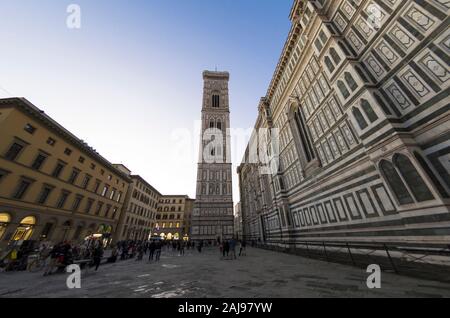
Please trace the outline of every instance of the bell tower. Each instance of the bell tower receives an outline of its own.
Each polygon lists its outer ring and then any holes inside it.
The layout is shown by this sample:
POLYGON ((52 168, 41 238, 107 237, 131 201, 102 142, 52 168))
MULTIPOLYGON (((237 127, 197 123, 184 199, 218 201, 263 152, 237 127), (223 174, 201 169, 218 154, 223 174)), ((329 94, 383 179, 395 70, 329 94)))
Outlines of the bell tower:
POLYGON ((192 217, 191 238, 198 241, 200 240, 213 242, 218 240, 229 239, 233 236, 234 217, 233 212, 232 183, 232 170, 229 129, 230 125, 229 92, 228 88, 229 72, 206 71, 202 73, 204 81, 202 109, 201 115, 202 124, 199 153, 199 160, 197 177, 196 200, 192 217))

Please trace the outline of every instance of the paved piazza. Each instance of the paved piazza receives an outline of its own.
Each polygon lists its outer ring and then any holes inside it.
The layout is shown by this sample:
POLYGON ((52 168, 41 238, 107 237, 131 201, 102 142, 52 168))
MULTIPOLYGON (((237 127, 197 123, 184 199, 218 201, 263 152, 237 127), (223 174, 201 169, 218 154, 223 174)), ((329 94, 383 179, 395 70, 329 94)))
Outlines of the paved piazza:
POLYGON ((0 273, 0 297, 134 297, 139 298, 226 297, 248 298, 259 297, 277 298, 282 297, 450 297, 450 285, 437 282, 417 279, 386 273, 382 274, 382 288, 378 290, 369 290, 366 285, 367 274, 361 269, 263 250, 249 249, 248 256, 235 261, 220 261, 217 250, 209 249, 200 255, 196 252, 190 251, 183 258, 165 251, 159 264, 130 260, 102 266, 97 273, 90 271, 82 276, 82 288, 77 290, 68 290, 65 283, 66 273, 44 277, 37 273, 0 273))

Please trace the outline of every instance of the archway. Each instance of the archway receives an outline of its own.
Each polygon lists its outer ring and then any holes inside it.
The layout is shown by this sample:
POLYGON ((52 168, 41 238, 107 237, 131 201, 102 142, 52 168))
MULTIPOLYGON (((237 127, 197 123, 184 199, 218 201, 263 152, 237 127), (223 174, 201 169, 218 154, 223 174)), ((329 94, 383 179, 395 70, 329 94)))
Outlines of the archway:
POLYGON ((0 240, 1 240, 5 232, 7 227, 10 223, 11 219, 10 215, 6 213, 0 213, 0 240))
POLYGON ((32 216, 29 216, 22 219, 13 236, 12 240, 15 241, 24 241, 29 240, 33 232, 34 228, 36 225, 36 218, 32 216))

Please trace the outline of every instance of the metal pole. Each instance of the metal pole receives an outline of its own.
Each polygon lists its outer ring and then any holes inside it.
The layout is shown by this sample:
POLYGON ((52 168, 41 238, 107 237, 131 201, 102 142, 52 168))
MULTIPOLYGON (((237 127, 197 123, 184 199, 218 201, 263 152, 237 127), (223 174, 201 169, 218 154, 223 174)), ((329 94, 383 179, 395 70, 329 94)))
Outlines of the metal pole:
POLYGON ((392 267, 396 274, 397 273, 398 275, 398 271, 392 258, 389 252, 388 246, 385 244, 384 243, 384 247, 390 262, 392 267))
POLYGON ((348 249, 349 254, 351 258, 353 265, 356 266, 355 260, 354 259, 349 245, 347 241, 346 245, 348 249))

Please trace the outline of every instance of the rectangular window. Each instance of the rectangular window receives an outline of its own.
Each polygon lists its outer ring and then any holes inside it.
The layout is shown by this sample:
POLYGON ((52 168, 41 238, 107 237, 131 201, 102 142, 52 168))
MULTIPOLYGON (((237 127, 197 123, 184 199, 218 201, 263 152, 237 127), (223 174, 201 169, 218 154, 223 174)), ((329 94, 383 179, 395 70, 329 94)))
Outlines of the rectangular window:
POLYGON ((79 174, 79 170, 74 169, 71 174, 68 180, 68 181, 70 184, 74 184, 79 174))
POLYGON ((42 154, 38 154, 38 155, 35 159, 32 165, 32 168, 35 170, 40 170, 40 169, 47 158, 48 157, 42 154))
POLYGON ((55 168, 52 174, 53 177, 55 178, 59 178, 59 177, 65 166, 61 163, 58 163, 55 168))
POLYGON ((111 199, 109 200, 113 200, 116 192, 116 189, 113 188, 112 190, 109 198, 111 199))
POLYGON ((24 128, 25 131, 31 134, 35 134, 34 133, 36 130, 36 128, 30 124, 26 124, 24 128))
POLYGON ((93 171, 96 167, 97 166, 93 163, 92 162, 90 167, 93 171))
POLYGON ((71 149, 67 148, 66 148, 64 152, 64 154, 68 155, 69 157, 71 155, 72 151, 71 149))
POLYGON ((26 192, 30 186, 32 182, 27 180, 21 180, 13 196, 16 199, 22 199, 26 192))
POLYGON ((115 219, 116 218, 117 210, 117 208, 114 208, 113 211, 112 217, 110 218, 115 219))
POLYGON ((24 148, 23 145, 22 145, 18 143, 14 143, 9 149, 5 155, 5 158, 8 160, 14 161, 22 150, 24 148))
POLYGON ((108 205, 106 206, 105 217, 108 218, 110 210, 111 210, 111 205, 108 205))
POLYGON ((93 192, 97 193, 99 189, 101 182, 98 180, 97 180, 94 187, 93 192))
POLYGON ((85 213, 90 213, 92 206, 94 202, 94 200, 92 199, 88 199, 85 210, 85 213))
POLYGON ((87 189, 88 186, 91 179, 91 177, 92 176, 86 175, 83 181, 82 186, 83 189, 87 189))
POLYGON ((72 209, 72 210, 76 212, 77 210, 78 212, 78 210, 83 198, 82 196, 76 196, 76 197, 73 204, 72 209))
POLYGON ((105 185, 102 191, 101 196, 104 197, 105 197, 108 191, 109 187, 106 185, 105 185))
POLYGON ((103 205, 103 203, 102 202, 98 202, 97 208, 95 213, 98 217, 100 215, 103 205))
POLYGON ((50 194, 53 189, 53 188, 48 186, 44 186, 40 194, 38 199, 38 203, 44 205, 47 201, 48 198, 50 194))
POLYGON ((81 156, 80 155, 79 161, 78 159, 79 163, 84 163, 85 162, 85 158, 81 156))
POLYGON ((61 194, 61 195, 58 201, 56 206, 58 209, 62 209, 64 206, 66 202, 69 195, 69 193, 65 191, 64 190, 61 194))

